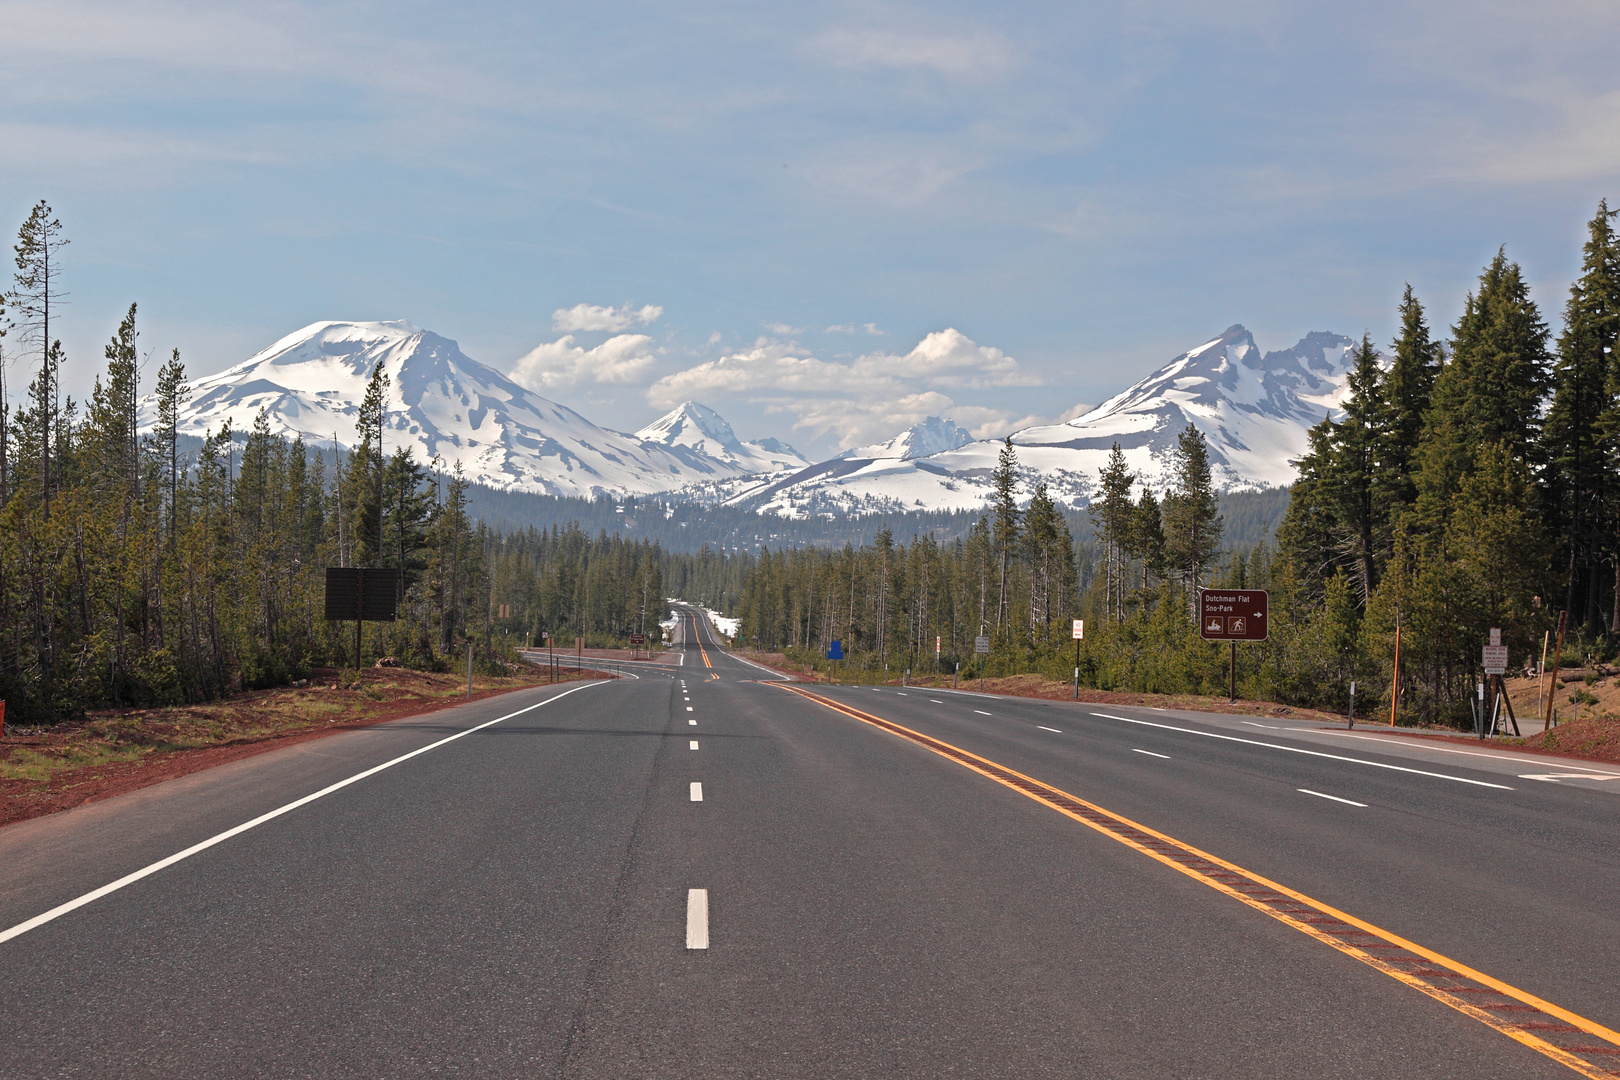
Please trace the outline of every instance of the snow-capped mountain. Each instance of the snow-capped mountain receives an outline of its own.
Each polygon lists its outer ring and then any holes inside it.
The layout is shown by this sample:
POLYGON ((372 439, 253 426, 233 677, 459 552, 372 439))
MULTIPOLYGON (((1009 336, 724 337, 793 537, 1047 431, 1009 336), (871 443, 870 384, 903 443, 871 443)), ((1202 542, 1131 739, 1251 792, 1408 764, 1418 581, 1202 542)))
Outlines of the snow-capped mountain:
MULTIPOLYGON (((402 322, 320 322, 299 330, 226 371, 196 381, 181 417, 181 432, 200 436, 229 422, 235 431, 250 430, 262 409, 273 432, 314 442, 353 445, 358 408, 371 372, 379 362, 389 378, 385 451, 412 444, 422 463, 438 457, 447 470, 459 463, 467 479, 495 488, 578 497, 662 493, 690 484, 734 477, 747 470, 684 445, 669 445, 598 427, 573 410, 532 393, 500 373, 465 356, 455 342, 402 322)), ((143 400, 141 427, 149 429, 155 421, 155 399, 143 400)))
POLYGON ((635 433, 635 437, 643 442, 690 449, 710 458, 724 462, 745 474, 760 474, 802 469, 811 463, 790 446, 772 438, 746 442, 739 440, 728 422, 710 407, 694 401, 686 401, 656 421, 635 433))
POLYGON ((836 456, 841 459, 888 459, 911 460, 958 448, 975 441, 969 432, 957 426, 953 420, 931 416, 886 441, 852 449, 836 456))
MULTIPOLYGON (((1140 481, 1160 491, 1165 487, 1177 435, 1191 422, 1206 436, 1216 487, 1227 491, 1286 485, 1296 479, 1292 461, 1307 450, 1309 428, 1338 408, 1344 398, 1352 339, 1315 331, 1289 349, 1262 354, 1245 328, 1235 325, 1080 417, 1063 424, 1027 428, 1011 436, 1028 487, 1043 479, 1055 497, 1077 503, 1087 500, 1115 442, 1140 481)), ((986 439, 914 459, 843 456, 742 493, 731 503, 789 516, 916 510, 978 509, 988 504, 990 479, 1002 442, 986 439)))

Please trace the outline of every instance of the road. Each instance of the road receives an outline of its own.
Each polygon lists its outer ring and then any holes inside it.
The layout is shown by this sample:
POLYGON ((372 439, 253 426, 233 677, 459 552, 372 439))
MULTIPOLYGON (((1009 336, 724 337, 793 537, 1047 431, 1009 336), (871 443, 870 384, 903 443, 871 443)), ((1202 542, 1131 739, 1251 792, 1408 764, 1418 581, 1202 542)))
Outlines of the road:
POLYGON ((1620 962, 1620 771, 1291 722, 898 688, 797 687, 731 654, 692 608, 680 609, 676 666, 634 665, 638 678, 530 690, 303 744, 0 831, 0 1074, 9 1077, 871 1077, 1563 1077, 1619 1068, 1620 962))

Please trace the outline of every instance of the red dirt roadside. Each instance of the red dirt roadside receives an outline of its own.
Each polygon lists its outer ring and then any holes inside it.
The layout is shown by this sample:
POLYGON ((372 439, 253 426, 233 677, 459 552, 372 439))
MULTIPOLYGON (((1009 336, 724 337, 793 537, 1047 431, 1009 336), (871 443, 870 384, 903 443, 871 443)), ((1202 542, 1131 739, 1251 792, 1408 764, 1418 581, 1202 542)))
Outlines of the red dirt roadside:
MULTIPOLYGON (((450 707, 466 702, 466 676, 393 669, 368 669, 360 686, 338 688, 339 672, 318 669, 309 685, 240 693, 218 702, 169 708, 98 711, 78 720, 40 728, 7 727, 0 749, 0 827, 123 793, 281 747, 450 707)), ((544 673, 530 667, 509 677, 474 677, 473 700, 482 699, 545 683, 544 673)))

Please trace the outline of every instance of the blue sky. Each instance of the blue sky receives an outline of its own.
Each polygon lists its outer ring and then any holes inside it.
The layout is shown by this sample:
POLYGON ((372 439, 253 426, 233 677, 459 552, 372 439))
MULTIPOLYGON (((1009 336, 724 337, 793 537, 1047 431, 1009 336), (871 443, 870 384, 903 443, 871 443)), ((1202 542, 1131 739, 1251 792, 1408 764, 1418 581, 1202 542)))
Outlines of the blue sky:
POLYGON ((1523 264, 1555 326, 1596 200, 1620 201, 1620 4, 1601 2, 1285 4, 1281 3, 951 4, 222 4, 54 2, 0 3, 0 227, 13 230, 37 198, 49 199, 74 242, 65 253, 67 388, 82 395, 123 307, 140 302, 143 349, 179 349, 194 375, 217 371, 315 319, 410 319, 605 425, 634 430, 689 393, 721 410, 744 437, 776 435, 814 454, 877 438, 936 411, 988 435, 1098 401, 1237 321, 1265 348, 1284 348, 1314 328, 1390 339, 1402 283, 1410 281, 1442 327, 1498 244, 1523 264))

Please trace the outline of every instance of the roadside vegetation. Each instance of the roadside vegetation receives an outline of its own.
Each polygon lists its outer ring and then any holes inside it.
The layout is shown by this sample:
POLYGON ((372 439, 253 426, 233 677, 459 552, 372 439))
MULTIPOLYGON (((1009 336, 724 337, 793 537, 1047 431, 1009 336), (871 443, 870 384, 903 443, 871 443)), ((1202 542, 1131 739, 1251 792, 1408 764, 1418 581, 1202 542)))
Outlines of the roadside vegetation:
MULTIPOLYGON (((1343 416, 1315 427, 1274 546, 1225 547, 1202 437, 1193 427, 1182 433, 1171 480, 1163 491, 1143 486, 1118 452, 1099 477, 1091 507, 1096 540, 1075 546, 1035 476, 1021 470, 1010 442, 997 471, 995 504, 965 539, 950 543, 878 533, 874 543, 839 550, 795 549, 761 552, 731 613, 742 618, 738 641, 825 672, 830 642, 841 642, 844 673, 978 676, 1042 675, 1092 689, 1212 697, 1227 690, 1229 652, 1199 638, 1193 618, 1196 590, 1206 587, 1265 589, 1270 593, 1270 640, 1238 646, 1238 696, 1341 713, 1355 680, 1359 714, 1389 716, 1394 692, 1398 723, 1471 727, 1469 698, 1482 675, 1480 649, 1495 626, 1520 675, 1539 666, 1544 644, 1552 650, 1559 611, 1570 613, 1562 665, 1590 669, 1620 652, 1620 251, 1612 212, 1602 203, 1587 227, 1581 273, 1567 297, 1561 333, 1553 336, 1518 266, 1500 252, 1484 270, 1446 338, 1437 338, 1410 287, 1399 305, 1401 331, 1386 355, 1365 335, 1355 351, 1343 416), (1069 619, 1086 619, 1077 657, 1069 619), (1398 687, 1394 662, 1396 625, 1402 641, 1398 687), (991 639, 988 656, 973 653, 979 634, 991 639)), ((1578 708, 1620 711, 1586 684, 1561 682, 1551 692, 1561 720, 1578 708)))

